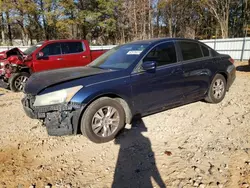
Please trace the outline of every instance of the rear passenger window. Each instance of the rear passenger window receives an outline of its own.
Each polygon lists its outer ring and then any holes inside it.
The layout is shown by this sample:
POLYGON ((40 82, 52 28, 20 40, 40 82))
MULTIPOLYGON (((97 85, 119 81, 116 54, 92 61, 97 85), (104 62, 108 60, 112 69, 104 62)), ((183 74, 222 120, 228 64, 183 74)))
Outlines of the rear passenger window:
POLYGON ((182 53, 183 59, 184 60, 190 60, 199 58, 203 57, 203 55, 199 44, 197 43, 182 41, 178 43, 180 44, 179 45, 182 53))
POLYGON ((175 47, 173 42, 168 42, 161 44, 157 46, 149 52, 147 56, 145 57, 143 61, 155 61, 157 62, 157 66, 161 66, 174 63, 177 62, 176 53, 175 47))
POLYGON ((209 49, 206 47, 202 45, 201 46, 204 57, 206 57, 210 56, 209 49))
POLYGON ((68 54, 79 53, 84 51, 83 43, 81 42, 63 42, 65 43, 61 43, 62 49, 62 54, 68 54))

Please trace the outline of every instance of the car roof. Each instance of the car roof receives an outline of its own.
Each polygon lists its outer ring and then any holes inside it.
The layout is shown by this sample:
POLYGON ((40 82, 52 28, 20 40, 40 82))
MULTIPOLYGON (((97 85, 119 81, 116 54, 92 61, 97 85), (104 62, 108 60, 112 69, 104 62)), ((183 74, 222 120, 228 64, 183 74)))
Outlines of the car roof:
MULTIPOLYGON (((155 38, 151 39, 145 40, 140 40, 132 42, 126 43, 127 44, 152 44, 162 42, 169 41, 173 41, 184 40, 192 42, 192 41, 195 42, 193 41, 199 42, 198 40, 185 38, 155 38)), ((83 41, 85 40, 77 39, 60 39, 56 40, 51 40, 39 41, 42 42, 72 42, 76 41, 75 42, 83 41)))
POLYGON ((133 42, 127 43, 130 44, 151 44, 168 41, 173 41, 184 40, 192 42, 192 41, 195 42, 199 42, 199 41, 194 39, 180 38, 157 38, 155 39, 144 40, 140 40, 133 42))
POLYGON ((77 42, 81 41, 85 41, 86 40, 76 39, 60 39, 56 40, 46 40, 42 42, 75 42, 73 41, 77 42))

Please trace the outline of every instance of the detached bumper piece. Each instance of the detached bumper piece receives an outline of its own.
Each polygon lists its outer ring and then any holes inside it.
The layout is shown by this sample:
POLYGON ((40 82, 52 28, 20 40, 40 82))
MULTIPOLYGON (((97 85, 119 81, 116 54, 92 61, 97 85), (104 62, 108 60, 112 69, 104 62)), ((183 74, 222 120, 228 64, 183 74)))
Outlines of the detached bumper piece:
POLYGON ((43 122, 46 126, 48 134, 52 136, 61 136, 66 135, 77 134, 78 125, 78 121, 81 112, 82 106, 78 104, 63 104, 55 105, 40 107, 34 107, 33 105, 35 100, 35 96, 26 96, 22 101, 23 106, 24 110, 27 115, 28 116, 33 119, 39 119, 43 121, 43 122))
POLYGON ((236 67, 233 65, 232 65, 228 67, 227 70, 228 75, 227 86, 227 90, 229 90, 229 89, 232 85, 234 82, 236 78, 236 67))
MULTIPOLYGON (((1 75, 0 77, 0 87, 6 89, 9 87, 8 83, 4 81, 4 76, 1 75)), ((1 74, 1 71, 0 73, 1 74)))

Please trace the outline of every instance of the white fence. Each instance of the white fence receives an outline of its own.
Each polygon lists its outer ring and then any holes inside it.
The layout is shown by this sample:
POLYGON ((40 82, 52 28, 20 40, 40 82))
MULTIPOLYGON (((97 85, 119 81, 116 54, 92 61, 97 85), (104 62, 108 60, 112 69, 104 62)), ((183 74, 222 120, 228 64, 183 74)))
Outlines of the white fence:
POLYGON ((247 37, 245 38, 219 39, 206 40, 202 40, 200 41, 206 44, 220 53, 224 54, 228 54, 233 58, 236 60, 248 60, 250 57, 250 37, 247 37))
POLYGON ((117 46, 118 45, 108 45, 104 46, 90 46, 90 49, 93 50, 108 50, 113 48, 117 46))
MULTIPOLYGON (((236 60, 248 60, 250 57, 250 37, 246 37, 248 38, 242 38, 222 39, 216 39, 206 40, 202 40, 200 41, 206 44, 220 53, 224 54, 228 54, 233 58, 236 60)), ((109 45, 105 46, 90 46, 91 50, 95 50, 110 49, 116 46, 114 45, 109 45)), ((12 46, 0 46, 0 52, 5 50, 13 48, 12 46)), ((19 49, 23 51, 29 47, 30 46, 17 46, 19 49)))

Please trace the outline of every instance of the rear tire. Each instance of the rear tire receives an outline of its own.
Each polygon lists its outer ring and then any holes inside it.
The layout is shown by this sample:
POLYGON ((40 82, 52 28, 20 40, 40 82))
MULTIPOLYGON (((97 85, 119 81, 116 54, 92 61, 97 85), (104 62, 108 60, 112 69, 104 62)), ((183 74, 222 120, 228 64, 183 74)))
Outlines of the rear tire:
POLYGON ((105 97, 103 97, 96 100, 89 105, 85 111, 82 117, 81 122, 81 131, 83 135, 84 135, 90 140, 95 143, 101 143, 108 142, 114 139, 115 137, 118 133, 125 125, 125 113, 123 108, 121 104, 117 101, 111 98, 105 97))
POLYGON ((30 74, 25 72, 21 72, 19 73, 13 73, 9 79, 9 86, 11 90, 11 91, 16 92, 20 92, 24 90, 25 84, 30 76, 30 74))
POLYGON ((224 76, 220 74, 216 74, 211 84, 206 98, 205 99, 207 102, 216 104, 221 102, 224 98, 226 93, 226 84, 227 86, 226 80, 224 76))

